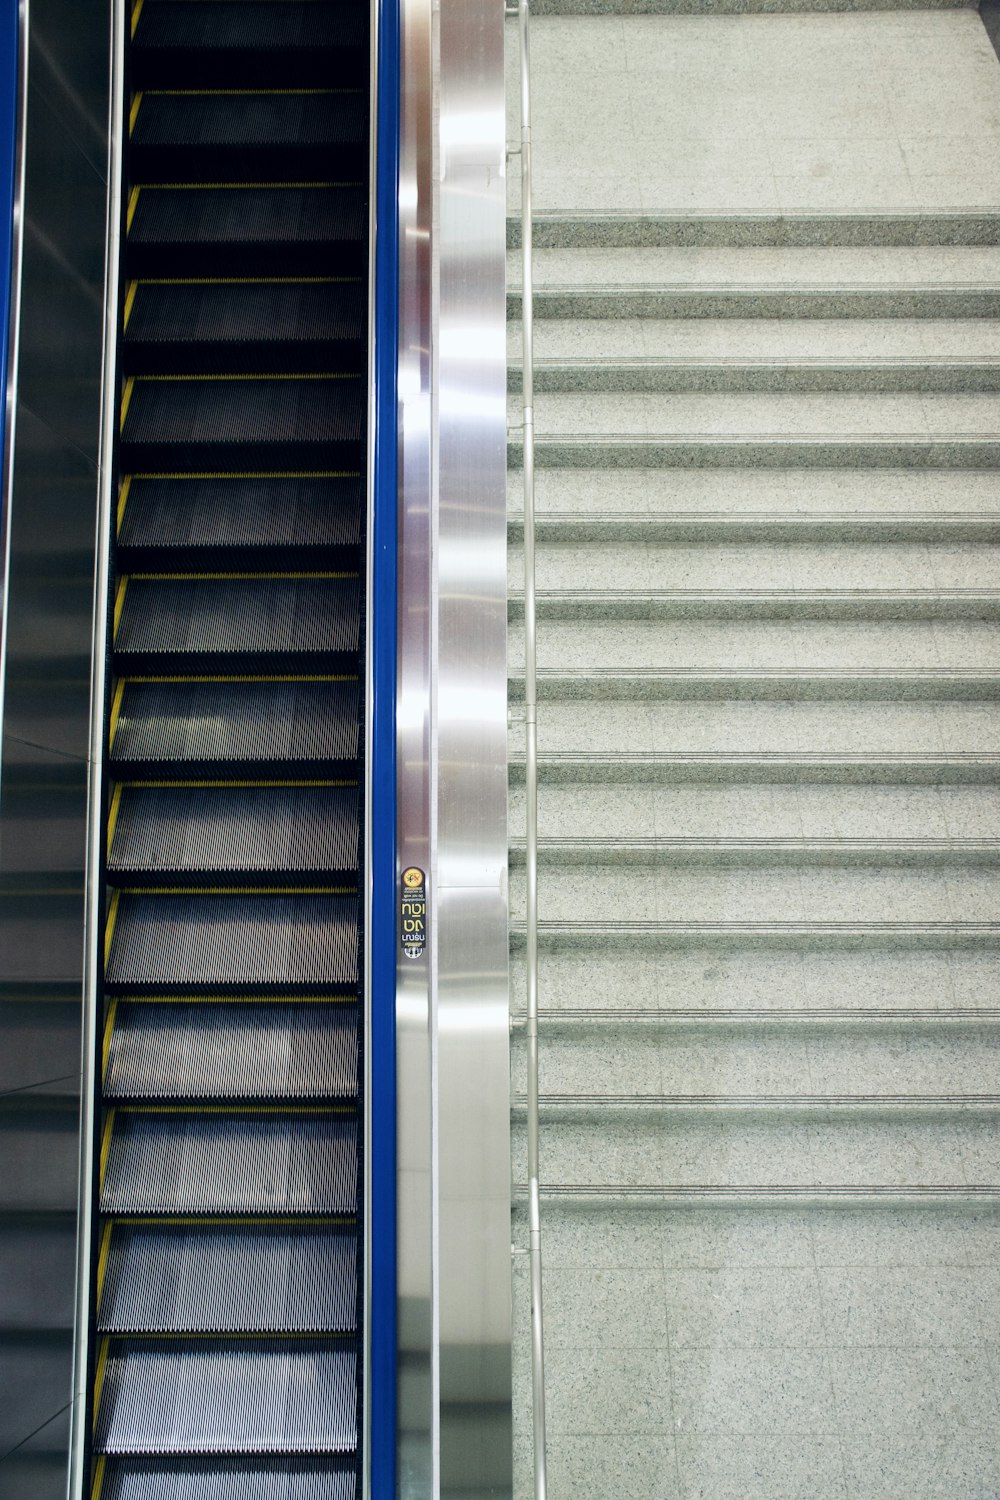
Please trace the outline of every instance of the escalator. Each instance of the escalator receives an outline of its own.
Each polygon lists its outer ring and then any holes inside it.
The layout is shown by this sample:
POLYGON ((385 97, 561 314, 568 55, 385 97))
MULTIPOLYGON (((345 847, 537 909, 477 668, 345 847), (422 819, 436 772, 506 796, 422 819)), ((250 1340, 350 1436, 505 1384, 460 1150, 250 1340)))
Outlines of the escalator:
POLYGON ((358 1481, 362 1411, 361 931, 368 320, 369 16, 363 0, 136 0, 125 62, 128 138, 124 153, 117 496, 108 628, 106 912, 93 1253, 91 1466, 88 1493, 101 1500, 352 1500, 358 1481))

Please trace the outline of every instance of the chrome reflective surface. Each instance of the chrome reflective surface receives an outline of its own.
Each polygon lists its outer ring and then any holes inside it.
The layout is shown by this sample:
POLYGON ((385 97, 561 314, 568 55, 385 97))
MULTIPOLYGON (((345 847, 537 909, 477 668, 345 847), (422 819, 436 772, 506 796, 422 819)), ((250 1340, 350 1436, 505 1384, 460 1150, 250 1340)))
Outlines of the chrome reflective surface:
MULTIPOLYGON (((397 823, 398 887, 403 869, 414 865, 431 876, 431 583, 432 412, 431 399, 434 34, 431 0, 402 0, 400 90, 398 460, 397 823)), ((406 957, 397 944, 396 1035, 397 1067, 397 1212, 398 1492, 407 1500, 426 1500, 437 1492, 437 1452, 435 1323, 433 1045, 430 969, 434 938, 432 927, 427 948, 417 957, 406 957)))
POLYGON ((437 383, 438 473, 436 524, 437 663, 434 701, 437 781, 436 938, 438 1046, 439 1313, 441 1496, 511 1495, 511 1391, 509 1036, 507 901, 506 401, 504 13, 499 0, 465 0, 440 7, 437 383))
POLYGON ((398 704, 399 872, 412 865, 428 873, 427 947, 398 965, 399 1171, 400 1491, 406 1497, 511 1495, 510 1187, 506 821, 506 373, 503 5, 496 0, 469 0, 435 9, 429 0, 405 0, 403 7, 403 110, 400 200, 400 650, 398 704))
POLYGON ((2 760, 0 767, 0 1302, 0 1494, 43 1500, 66 1500, 77 1205, 87 761, 107 209, 109 8, 106 0, 31 0, 21 11, 27 34, 26 122, 23 135, 23 244, 16 378, 9 387, 16 427, 11 462, 2 760))

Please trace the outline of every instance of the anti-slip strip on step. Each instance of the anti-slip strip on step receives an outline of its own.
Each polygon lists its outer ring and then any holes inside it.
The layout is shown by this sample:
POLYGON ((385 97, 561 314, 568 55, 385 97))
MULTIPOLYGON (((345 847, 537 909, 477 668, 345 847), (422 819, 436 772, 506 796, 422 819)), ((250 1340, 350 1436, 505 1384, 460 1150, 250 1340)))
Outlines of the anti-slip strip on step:
MULTIPOLYGON (((1000 360, 993 357, 855 357, 699 359, 660 357, 626 360, 612 357, 538 359, 534 366, 534 390, 539 393, 784 393, 992 393, 1000 390, 1000 360)), ((523 388, 517 355, 508 368, 508 391, 515 393, 523 388)))
POLYGON ((286 1114, 263 1112, 190 1114, 180 1110, 140 1113, 118 1110, 114 1118, 101 1194, 101 1212, 106 1216, 184 1216, 251 1215, 266 1216, 353 1215, 357 1208, 357 1126, 354 1118, 311 1113, 286 1114))
MULTIPOLYGON (((702 434, 623 436, 612 434, 546 434, 535 437, 535 460, 538 468, 603 469, 635 468, 838 469, 957 469, 994 471, 1000 468, 1000 437, 952 435, 930 438, 922 434, 846 435, 841 436, 764 434, 748 437, 719 437, 702 434)), ((507 443, 508 466, 519 469, 522 462, 521 444, 515 434, 507 443)))
POLYGON ((116 1007, 103 1086, 104 1099, 112 1103, 127 1100, 353 1100, 357 1093, 358 1032, 356 1007, 346 1004, 253 1002, 148 1003, 123 1001, 116 1007))
MULTIPOLYGON (((821 953, 833 951, 1000 951, 1000 924, 961 922, 948 923, 862 922, 599 922, 539 922, 538 941, 543 950, 562 952, 600 952, 618 949, 631 952, 685 949, 740 952, 757 949, 821 953)), ((520 952, 526 943, 523 927, 514 923, 510 930, 511 952, 520 952)))
MULTIPOLYGON (((888 1115, 918 1118, 967 1117, 971 1114, 990 1118, 1000 1113, 1000 1095, 848 1095, 714 1094, 686 1095, 596 1095, 574 1094, 539 1096, 539 1108, 552 1119, 580 1118, 605 1119, 618 1115, 632 1116, 650 1114, 766 1116, 775 1114, 792 1118, 805 1115, 838 1122, 845 1116, 869 1119, 888 1115)), ((512 1114, 518 1118, 527 1112, 526 1097, 515 1095, 511 1101, 512 1114)))
MULTIPOLYGON (((955 245, 992 247, 1000 244, 1000 217, 995 208, 943 208, 935 210, 785 210, 780 213, 698 213, 669 215, 612 213, 534 212, 533 217, 534 249, 698 247, 818 247, 851 246, 866 249, 876 246, 901 247, 955 245)), ((507 219, 507 248, 521 248, 521 220, 517 214, 507 219)))
POLYGON ((128 487, 118 536, 117 557, 122 572, 187 570, 185 562, 196 561, 195 571, 208 571, 223 561, 239 572, 254 571, 262 561, 270 568, 287 566, 290 562, 313 569, 336 564, 348 571, 358 571, 365 502, 364 481, 360 476, 293 475, 217 477, 133 477, 128 487))
MULTIPOLYGON (((541 837, 538 843, 538 860, 544 864, 595 867, 621 865, 654 866, 702 866, 728 868, 780 868, 790 866, 846 868, 885 868, 1000 867, 1000 840, 991 839, 739 838, 690 838, 602 839, 541 837)), ((525 864, 525 843, 515 840, 510 847, 511 865, 516 868, 525 864)))
MULTIPOLYGON (((536 541, 554 543, 636 541, 651 544, 666 542, 795 542, 853 545, 869 542, 1000 542, 1000 517, 997 513, 825 511, 810 512, 679 512, 669 513, 617 512, 592 513, 546 512, 536 514, 536 541)), ((523 541, 523 514, 516 510, 508 512, 508 541, 523 541)), ((807 493, 811 476, 803 484, 807 493)))
POLYGON ((239 662, 256 662, 264 670, 280 662, 304 672, 357 670, 360 627, 358 578, 276 577, 183 578, 130 578, 113 643, 119 673, 155 672, 170 663, 185 675, 195 676, 212 669, 239 672, 239 662))
POLYGON ((354 1333, 357 1315, 357 1241, 354 1234, 334 1231, 258 1229, 238 1233, 213 1229, 145 1227, 118 1224, 112 1231, 98 1318, 98 1332, 116 1334, 177 1333, 354 1333))
MULTIPOLYGON (((533 312, 538 319, 825 319, 993 319, 1000 316, 1000 287, 989 285, 898 284, 886 286, 730 285, 705 282, 667 285, 625 284, 611 287, 565 286, 534 287, 533 312)), ((515 289, 507 293, 507 319, 521 319, 521 293, 515 289)))
POLYGON ((356 1446, 356 1355, 353 1348, 331 1348, 329 1344, 221 1342, 175 1348, 132 1340, 114 1344, 107 1363, 95 1435, 95 1451, 110 1454, 191 1454, 347 1452, 356 1446))
POLYGON ((240 778, 276 772, 309 777, 357 776, 360 748, 359 685, 356 679, 339 682, 273 681, 125 683, 112 746, 111 761, 115 775, 140 774, 156 777, 190 777, 199 773, 240 778))
MULTIPOLYGON (((1000 754, 916 752, 831 753, 798 751, 776 752, 622 752, 606 755, 569 752, 543 752, 537 761, 541 784, 649 784, 830 783, 852 785, 995 785, 1000 783, 1000 754)), ((524 781, 524 759, 518 754, 509 761, 509 779, 514 786, 524 781)))
MULTIPOLYGON (((793 1185, 761 1183, 741 1185, 699 1184, 631 1185, 542 1183, 541 1194, 544 1200, 571 1205, 623 1205, 669 1207, 685 1207, 695 1204, 742 1207, 777 1207, 785 1205, 842 1205, 863 1207, 906 1206, 953 1208, 1000 1207, 1000 1185, 897 1184, 841 1184, 793 1185)), ((527 1199, 527 1187, 517 1183, 514 1188, 515 1200, 527 1199)))
POLYGON ((126 271, 129 276, 262 275, 284 276, 366 274, 368 221, 367 192, 361 185, 292 185, 281 186, 169 187, 143 186, 138 193, 125 247, 126 271))
MULTIPOLYGON (((537 674, 539 700, 561 701, 601 699, 606 701, 735 700, 759 699, 782 701, 1000 701, 1000 676, 933 669, 910 673, 846 672, 822 669, 776 672, 638 670, 597 667, 579 670, 544 669, 537 674)), ((524 677, 509 676, 509 697, 512 705, 524 700, 524 677)))
POLYGON ((358 982, 358 901, 355 895, 197 894, 124 894, 116 907, 105 981, 110 993, 195 995, 214 990, 227 994, 308 993, 326 988, 353 990, 358 982))
POLYGON ((125 1464, 112 1459, 107 1460, 100 1500, 357 1500, 355 1471, 342 1467, 344 1460, 240 1458, 228 1457, 223 1468, 216 1460, 134 1459, 125 1464))
MULTIPOLYGON (((539 1022, 548 1032, 605 1030, 626 1033, 634 1028, 641 1032, 650 1028, 709 1032, 737 1030, 758 1032, 800 1030, 807 1032, 818 1030, 865 1033, 887 1030, 904 1031, 919 1036, 929 1031, 960 1030, 991 1034, 1000 1024, 1000 1008, 854 1008, 845 1006, 820 1008, 726 1008, 638 1010, 590 1009, 540 1009, 539 1022)), ((514 1013, 510 1020, 515 1035, 527 1029, 525 1013, 514 1013)))
MULTIPOLYGON (((780 589, 598 590, 538 589, 536 595, 538 618, 557 620, 676 619, 859 620, 876 621, 921 620, 1000 619, 1000 592, 981 589, 780 589)), ((516 590, 508 593, 508 619, 524 619, 524 594, 516 590)))
POLYGON ((264 788, 186 787, 154 788, 125 786, 119 800, 107 868, 113 884, 153 886, 231 874, 268 875, 287 885, 290 874, 330 875, 336 884, 355 879, 358 865, 359 791, 352 787, 264 788))
POLYGON ((364 373, 367 363, 367 314, 365 289, 358 282, 249 280, 219 282, 175 282, 141 281, 136 285, 123 343, 124 373, 229 373, 270 370, 364 373))

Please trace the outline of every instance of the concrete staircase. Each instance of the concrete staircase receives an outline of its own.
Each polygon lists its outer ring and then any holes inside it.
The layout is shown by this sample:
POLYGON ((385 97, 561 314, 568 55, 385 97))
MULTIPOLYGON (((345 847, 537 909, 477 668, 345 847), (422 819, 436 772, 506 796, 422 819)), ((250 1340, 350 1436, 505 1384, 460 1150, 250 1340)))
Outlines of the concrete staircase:
MULTIPOLYGON (((582 203, 569 142, 545 124, 569 106, 536 63, 536 155, 570 165, 541 196, 536 252, 542 1082, 551 1500, 833 1500, 982 1500, 1000 1491, 1000 1160, 1000 634, 1000 210, 924 203, 774 211, 768 199, 691 213, 582 203)), ((511 255, 510 608, 514 1017, 522 1006, 523 855, 518 263, 511 255)), ((589 28, 584 53, 642 23, 647 42, 669 50, 675 18, 633 20, 626 4, 597 22, 563 5, 536 26, 536 53, 574 75, 574 27, 589 28)), ((526 1273, 514 1256, 519 1494, 530 1494, 526 1273)), ((979 17, 962 11, 932 19, 959 28, 980 68, 979 17)), ((523 1051, 514 1022, 515 1141, 523 1121, 523 1051)), ((857 26, 873 17, 784 17, 775 25, 857 26)), ((719 104, 706 66, 702 108, 719 104)), ((877 18, 898 31, 921 13, 877 18)))

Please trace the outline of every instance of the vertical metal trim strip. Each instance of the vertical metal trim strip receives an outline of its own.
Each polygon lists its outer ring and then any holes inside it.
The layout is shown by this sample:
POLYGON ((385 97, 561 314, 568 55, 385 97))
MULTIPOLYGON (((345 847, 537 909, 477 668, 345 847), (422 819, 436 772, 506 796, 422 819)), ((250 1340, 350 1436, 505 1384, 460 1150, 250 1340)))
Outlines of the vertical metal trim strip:
MULTIPOLYGON (((432 382, 434 47, 433 0, 400 0, 400 43, 398 454, 398 613, 396 703, 397 901, 403 870, 413 866, 423 872, 430 911, 435 899, 431 858, 431 630, 432 382)), ((402 951, 398 914, 394 923, 393 952, 396 971, 397 1142, 398 1493, 405 1500, 430 1500, 436 1493, 437 1422, 435 1388, 433 1085, 434 1040, 431 1005, 429 942, 410 957, 402 951)))
POLYGON ((369 481, 367 547, 367 669, 365 846, 367 861, 365 888, 366 1124, 364 1421, 362 1435, 362 1494, 375 1500, 392 1500, 396 1491, 396 1020, 395 1016, 396 966, 396 698, 398 242, 400 16, 398 0, 373 0, 372 158, 370 220, 369 375, 369 481))
POLYGON ((103 967, 103 911, 104 799, 103 766, 107 669, 105 646, 108 619, 111 531, 114 512, 114 449, 118 416, 117 347, 122 215, 122 137, 124 113, 124 76, 125 0, 113 0, 111 19, 108 200, 100 449, 98 469, 88 782, 78 1221, 72 1400, 68 1500, 83 1500, 88 1450, 91 1279, 95 1173, 94 1169, 99 1023, 103 967))
POLYGON ((18 0, 14 44, 16 49, 15 66, 16 94, 13 103, 15 115, 8 286, 7 290, 4 386, 4 436, 2 490, 0 494, 0 548, 3 558, 0 603, 0 727, 4 722, 7 654, 7 621, 11 552, 11 514, 16 428, 24 226, 26 131, 27 127, 29 0, 18 0))

